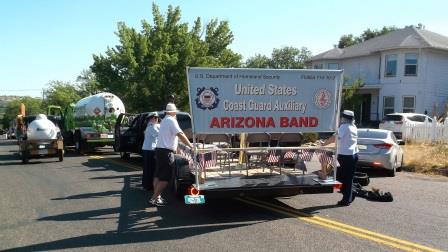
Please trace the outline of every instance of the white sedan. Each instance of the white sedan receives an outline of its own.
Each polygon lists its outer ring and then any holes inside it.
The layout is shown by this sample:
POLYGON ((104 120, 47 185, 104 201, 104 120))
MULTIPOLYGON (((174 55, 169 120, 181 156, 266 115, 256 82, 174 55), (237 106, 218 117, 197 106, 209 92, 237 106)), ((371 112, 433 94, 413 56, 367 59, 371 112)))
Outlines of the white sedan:
POLYGON ((359 167, 377 168, 386 169, 390 176, 395 176, 396 171, 402 166, 404 159, 403 151, 401 147, 402 141, 396 139, 392 131, 380 129, 362 129, 358 129, 358 139, 359 159, 357 165, 359 167))

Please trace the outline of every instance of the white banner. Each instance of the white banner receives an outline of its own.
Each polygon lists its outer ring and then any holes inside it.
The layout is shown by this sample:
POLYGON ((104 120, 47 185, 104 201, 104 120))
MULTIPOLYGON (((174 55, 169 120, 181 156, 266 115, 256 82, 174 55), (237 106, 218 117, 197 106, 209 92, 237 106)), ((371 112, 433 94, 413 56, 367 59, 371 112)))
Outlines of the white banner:
POLYGON ((264 69, 234 69, 212 68, 188 68, 187 73, 193 128, 194 133, 233 133, 256 132, 278 133, 285 132, 327 132, 336 130, 336 119, 338 107, 339 88, 341 88, 342 70, 286 70, 264 69))

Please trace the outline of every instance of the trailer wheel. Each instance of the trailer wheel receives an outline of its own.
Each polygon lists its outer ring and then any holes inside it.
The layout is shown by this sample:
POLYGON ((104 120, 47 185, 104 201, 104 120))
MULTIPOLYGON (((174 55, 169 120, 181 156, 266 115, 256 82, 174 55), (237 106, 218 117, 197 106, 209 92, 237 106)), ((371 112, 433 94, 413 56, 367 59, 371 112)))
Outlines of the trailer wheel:
POLYGON ((173 180, 173 191, 175 195, 178 199, 182 199, 187 192, 188 185, 184 183, 182 183, 176 175, 173 180))
POLYGON ((62 162, 64 158, 64 150, 60 149, 62 150, 58 150, 58 156, 59 162, 62 162))
POLYGON ((22 151, 21 155, 22 157, 22 162, 23 164, 27 164, 29 160, 29 159, 28 155, 26 151, 22 151))
POLYGON ((126 160, 130 159, 130 153, 124 152, 120 152, 120 158, 124 160, 126 160))
POLYGON ((78 133, 79 134, 75 134, 75 148, 77 153, 79 154, 83 154, 84 150, 83 151, 84 147, 82 141, 81 135, 78 133))

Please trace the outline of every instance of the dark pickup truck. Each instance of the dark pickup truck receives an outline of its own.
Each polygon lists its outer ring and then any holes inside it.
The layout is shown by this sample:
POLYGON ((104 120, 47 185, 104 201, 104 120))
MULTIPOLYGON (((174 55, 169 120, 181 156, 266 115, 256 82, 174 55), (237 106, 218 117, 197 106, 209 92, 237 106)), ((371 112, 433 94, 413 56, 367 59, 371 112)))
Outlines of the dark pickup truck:
MULTIPOLYGON (((144 139, 144 132, 146 128, 148 122, 147 115, 154 112, 146 112, 137 114, 123 113, 118 116, 115 127, 115 143, 116 151, 120 152, 121 158, 126 159, 130 157, 130 153, 142 154, 142 147, 144 139)), ((191 130, 191 118, 189 114, 185 112, 178 112, 176 116, 179 125, 189 139, 192 139, 191 130)), ((159 119, 160 117, 162 120, 165 115, 164 111, 158 112, 159 119)))

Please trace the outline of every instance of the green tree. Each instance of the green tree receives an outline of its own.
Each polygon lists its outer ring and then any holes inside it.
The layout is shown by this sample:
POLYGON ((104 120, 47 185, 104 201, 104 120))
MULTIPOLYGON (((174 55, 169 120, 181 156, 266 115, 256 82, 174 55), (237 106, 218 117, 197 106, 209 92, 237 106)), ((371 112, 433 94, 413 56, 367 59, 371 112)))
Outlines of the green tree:
POLYGON ((83 70, 76 80, 78 85, 77 90, 78 95, 82 97, 85 97, 96 94, 96 93, 100 92, 99 86, 100 86, 98 82, 94 73, 89 69, 87 70, 83 70))
POLYGON ((6 126, 7 125, 9 125, 10 120, 15 120, 19 112, 19 107, 22 102, 25 106, 25 111, 26 115, 35 115, 41 113, 45 113, 45 111, 42 106, 42 99, 38 98, 27 97, 23 97, 23 98, 13 100, 8 102, 6 106, 5 113, 4 115, 2 124, 6 126))
POLYGON ((305 61, 311 57, 311 53, 305 46, 300 49, 292 47, 284 47, 279 49, 273 49, 270 66, 275 69, 301 69, 305 67, 305 61))
POLYGON ((246 63, 246 67, 251 68, 269 68, 271 59, 265 55, 257 54, 255 56, 248 59, 247 59, 246 63))
POLYGON ((341 36, 341 37, 338 44, 338 48, 343 48, 351 46, 357 44, 357 42, 355 38, 352 34, 347 34, 349 35, 345 35, 341 36))
POLYGON ((356 37, 355 37, 351 34, 346 35, 342 35, 338 43, 338 48, 343 48, 351 46, 366 41, 375 37, 383 35, 392 31, 394 31, 398 29, 397 27, 393 26, 384 26, 383 28, 378 30, 379 29, 372 30, 369 28, 363 31, 363 32, 360 36, 356 37))
POLYGON ((118 29, 116 33, 119 39, 119 44, 112 48, 108 48, 104 55, 93 55, 94 63, 90 68, 95 75, 99 89, 111 92, 120 97, 125 104, 127 111, 137 112, 163 109, 170 94, 176 94, 176 104, 180 109, 187 110, 189 106, 186 72, 186 66, 239 67, 242 56, 231 51, 228 47, 233 42, 233 35, 227 22, 214 19, 203 28, 199 17, 190 30, 188 24, 180 22, 181 14, 179 7, 174 8, 169 6, 166 15, 161 14, 157 5, 153 3, 153 23, 142 20, 142 28, 140 32, 127 26, 123 23, 118 23, 118 29))
POLYGON ((52 105, 58 105, 64 108, 68 106, 71 103, 77 102, 81 98, 75 85, 71 84, 70 82, 56 81, 50 81, 48 84, 48 88, 44 90, 46 98, 43 105, 45 106, 52 105))
POLYGON ((342 95, 342 108, 351 110, 356 111, 358 110, 362 102, 362 95, 359 94, 359 90, 364 84, 364 82, 360 79, 356 79, 352 83, 348 77, 344 77, 344 81, 342 95))
POLYGON ((301 69, 305 67, 305 61, 311 57, 311 53, 305 46, 300 49, 293 47, 284 47, 282 48, 274 48, 272 52, 271 58, 263 55, 257 54, 253 57, 249 58, 246 62, 246 67, 253 68, 261 68, 284 69, 301 69))

